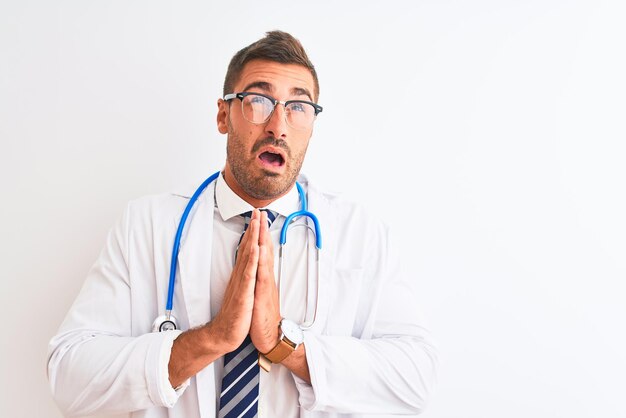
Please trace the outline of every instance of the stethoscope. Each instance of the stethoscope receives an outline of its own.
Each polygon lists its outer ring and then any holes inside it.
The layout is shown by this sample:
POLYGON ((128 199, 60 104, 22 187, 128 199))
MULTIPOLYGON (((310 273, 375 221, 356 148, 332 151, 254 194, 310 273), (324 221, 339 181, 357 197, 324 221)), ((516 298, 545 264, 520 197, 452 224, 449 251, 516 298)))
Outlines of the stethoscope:
MULTIPOLYGON (((312 319, 307 321, 308 314, 309 284, 307 278, 306 307, 303 322, 299 326, 304 330, 311 328, 314 324, 316 319, 319 294, 320 266, 321 234, 317 217, 312 213, 308 211, 308 204, 305 192, 300 184, 295 182, 301 203, 301 210, 288 215, 281 229, 280 239, 278 281, 279 285, 279 302, 282 285, 282 275, 285 247, 289 227, 295 218, 302 217, 310 218, 314 225, 313 229, 308 223, 298 223, 293 226, 304 226, 314 233, 316 249, 316 286, 315 307, 312 319)), ((168 293, 165 314, 156 318, 153 324, 153 331, 166 331, 179 329, 178 322, 172 314, 174 293, 177 265, 181 239, 186 221, 192 208, 199 197, 207 187, 211 183, 219 177, 220 172, 218 171, 205 180, 196 190, 189 201, 183 213, 175 236, 170 267, 168 293)))

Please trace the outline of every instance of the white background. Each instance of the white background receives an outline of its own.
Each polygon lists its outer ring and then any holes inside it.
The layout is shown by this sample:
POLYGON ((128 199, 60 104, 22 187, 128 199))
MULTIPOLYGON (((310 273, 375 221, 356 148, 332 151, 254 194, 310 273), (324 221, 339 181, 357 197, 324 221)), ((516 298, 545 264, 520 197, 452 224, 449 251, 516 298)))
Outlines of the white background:
POLYGON ((1 311, 5 322, 0 347, 0 417, 60 417, 49 394, 45 373, 47 343, 59 325, 104 242, 105 234, 131 198, 169 190, 176 185, 198 182, 224 164, 225 140, 215 128, 216 104, 229 58, 238 50, 274 28, 289 31, 303 42, 319 72, 324 113, 319 117, 304 171, 325 188, 340 191, 374 209, 387 207, 421 291, 420 300, 439 343, 442 362, 439 387, 425 418, 626 417, 626 366, 626 269, 625 122, 626 100, 626 8, 621 1, 566 0, 325 2, 6 1, 0 7, 0 178, 3 197, 0 207, 1 311))

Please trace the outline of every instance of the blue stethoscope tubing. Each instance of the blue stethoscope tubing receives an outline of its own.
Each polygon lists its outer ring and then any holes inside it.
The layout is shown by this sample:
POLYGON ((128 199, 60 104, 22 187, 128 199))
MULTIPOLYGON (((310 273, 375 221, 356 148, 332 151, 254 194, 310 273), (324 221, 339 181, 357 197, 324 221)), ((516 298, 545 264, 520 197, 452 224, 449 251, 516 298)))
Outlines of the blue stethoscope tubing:
MULTIPOLYGON (((209 185, 219 177, 220 170, 206 179, 197 189, 189 200, 181 217, 177 230, 174 241, 170 266, 168 293, 165 314, 166 315, 155 319, 154 330, 162 331, 175 329, 179 328, 172 314, 174 293, 179 250, 183 231, 189 215, 194 205, 199 197, 209 185)), ((280 254, 279 285, 282 281, 281 280, 283 261, 283 248, 286 244, 288 228, 295 219, 303 216, 311 219, 314 225, 314 230, 316 246, 317 272, 317 287, 319 291, 319 254, 322 244, 321 233, 318 218, 312 213, 308 211, 308 204, 305 192, 300 184, 296 181, 296 185, 301 201, 301 210, 293 213, 288 216, 283 224, 280 234, 280 254)), ((311 327, 315 321, 317 310, 317 296, 314 316, 312 322, 301 325, 301 328, 306 329, 311 327)), ((308 224, 304 224, 310 229, 312 228, 308 224)))

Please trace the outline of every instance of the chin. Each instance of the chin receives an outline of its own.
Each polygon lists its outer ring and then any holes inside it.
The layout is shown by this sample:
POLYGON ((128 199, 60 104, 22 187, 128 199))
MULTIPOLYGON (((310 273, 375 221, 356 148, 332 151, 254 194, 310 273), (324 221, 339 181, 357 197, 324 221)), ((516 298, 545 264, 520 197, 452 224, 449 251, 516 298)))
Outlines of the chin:
POLYGON ((264 172, 262 177, 249 186, 247 192, 248 194, 257 199, 264 200, 268 200, 275 199, 285 194, 292 185, 288 180, 284 174, 273 172, 264 172))

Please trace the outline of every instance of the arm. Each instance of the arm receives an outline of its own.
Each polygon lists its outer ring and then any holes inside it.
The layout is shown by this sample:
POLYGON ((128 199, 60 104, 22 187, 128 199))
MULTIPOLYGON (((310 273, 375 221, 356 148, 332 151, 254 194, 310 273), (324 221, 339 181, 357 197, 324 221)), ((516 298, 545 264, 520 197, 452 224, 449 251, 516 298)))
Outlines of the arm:
MULTIPOLYGON (((49 343, 48 375, 53 395, 62 412, 71 416, 92 414, 98 412, 116 413, 155 406, 172 406, 179 396, 167 383, 166 361, 173 341, 181 332, 176 331, 132 336, 131 306, 133 301, 128 263, 129 221, 135 207, 131 204, 115 227, 110 232, 102 252, 89 273, 84 285, 67 315, 58 333, 49 343)), ((140 289, 145 292, 146 300, 156 300, 156 289, 140 289)))
MULTIPOLYGON (((386 230, 380 228, 378 232, 379 242, 361 259, 365 260, 359 293, 348 277, 334 277, 337 283, 344 283, 346 287, 337 287, 333 307, 337 315, 328 319, 331 323, 341 317, 350 316, 343 309, 343 304, 355 299, 359 301, 355 322, 363 323, 361 327, 353 323, 348 323, 350 330, 359 329, 350 336, 331 330, 327 336, 305 331, 305 342, 280 364, 294 373, 300 394, 300 404, 308 410, 344 413, 385 413, 404 414, 417 413, 423 410, 435 379, 436 353, 416 306, 414 295, 404 276, 398 272, 399 263, 395 261, 389 247, 386 230)), ((278 323, 280 319, 276 287, 273 275, 273 262, 272 245, 262 218, 260 240, 260 254, 251 331, 252 340, 260 353, 269 352, 279 341, 278 323)))
POLYGON ((332 278, 335 293, 324 335, 305 331, 306 356, 311 380, 310 385, 304 380, 296 379, 302 405, 306 410, 346 413, 413 414, 423 411, 435 382, 437 358, 434 345, 417 306, 415 294, 406 275, 401 274, 399 259, 391 248, 387 230, 379 226, 375 232, 365 233, 367 244, 372 251, 365 251, 361 271, 353 271, 345 277, 337 276, 332 278), (358 300, 353 322, 343 323, 341 328, 331 328, 330 324, 350 314, 337 306, 355 296, 358 300))
MULTIPOLYGON (((238 263, 234 269, 221 312, 207 325, 184 333, 174 331, 133 335, 132 322, 142 320, 132 316, 131 307, 148 312, 154 309, 147 301, 158 300, 154 282, 150 279, 135 280, 132 293, 129 269, 129 240, 148 240, 147 235, 129 232, 129 217, 138 215, 130 208, 109 235, 104 249, 91 271, 80 293, 62 325, 58 335, 51 340, 49 349, 48 374, 54 398, 63 412, 68 415, 88 415, 96 413, 119 413, 159 406, 172 407, 187 386, 186 380, 220 356, 238 346, 248 333, 258 251, 258 238, 243 240, 238 263), (141 296, 133 299, 133 294, 141 296)), ((250 222, 249 235, 258 234, 258 220, 250 222)), ((150 245, 139 245, 143 248, 148 246, 147 252, 153 254, 150 245)), ((136 244, 131 250, 140 252, 136 244)), ((137 253, 132 260, 137 263, 137 253)), ((146 313, 145 318, 151 318, 150 313, 146 313)), ((142 221, 151 222, 143 216, 142 221)))

